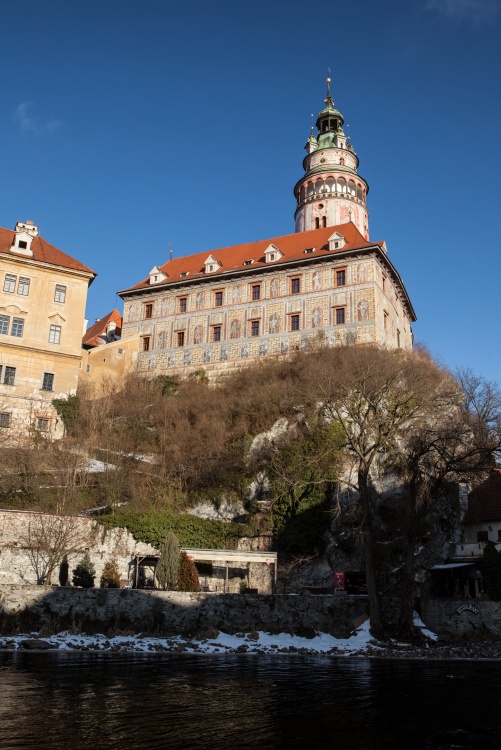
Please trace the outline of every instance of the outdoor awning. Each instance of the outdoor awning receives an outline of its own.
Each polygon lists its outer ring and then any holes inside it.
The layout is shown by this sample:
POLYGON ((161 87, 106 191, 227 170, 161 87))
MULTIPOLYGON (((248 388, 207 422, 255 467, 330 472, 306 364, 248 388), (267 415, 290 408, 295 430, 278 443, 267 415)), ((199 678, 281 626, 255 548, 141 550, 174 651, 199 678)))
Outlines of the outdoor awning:
POLYGON ((435 565, 427 570, 445 570, 464 567, 472 567, 476 564, 472 562, 470 563, 454 563, 435 565))

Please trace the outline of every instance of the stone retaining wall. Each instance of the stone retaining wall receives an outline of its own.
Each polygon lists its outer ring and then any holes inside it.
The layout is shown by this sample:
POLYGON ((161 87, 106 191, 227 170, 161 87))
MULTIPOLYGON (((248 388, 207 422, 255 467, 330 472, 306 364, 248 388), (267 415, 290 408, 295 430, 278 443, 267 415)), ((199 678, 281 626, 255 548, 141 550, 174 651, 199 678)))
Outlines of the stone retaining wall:
MULTIPOLYGON (((128 580, 130 572, 129 564, 135 555, 147 555, 156 554, 157 550, 150 545, 138 541, 124 528, 107 529, 92 518, 55 516, 36 512, 0 510, 0 585, 21 583, 28 584, 37 584, 37 576, 44 572, 43 555, 34 555, 31 550, 37 543, 37 539, 56 544, 59 537, 66 532, 70 538, 73 551, 68 556, 70 581, 73 569, 87 550, 96 568, 96 582, 98 583, 105 563, 112 558, 117 562, 121 579, 128 580)), ((57 582, 59 569, 58 564, 52 577, 52 582, 57 582)))
POLYGON ((354 622, 367 612, 368 603, 365 597, 294 595, 225 594, 146 591, 126 589, 81 589, 20 585, 1 585, 0 590, 0 633, 27 632, 43 629, 43 632, 58 632, 72 628, 92 633, 122 630, 132 632, 152 632, 166 634, 179 634, 194 633, 213 628, 227 632, 262 630, 270 632, 293 632, 300 633, 312 628, 345 638, 354 627, 354 622))
POLYGON ((449 636, 457 638, 479 639, 488 638, 501 638, 501 602, 478 599, 463 600, 447 598, 430 598, 421 600, 420 605, 422 619, 430 630, 449 636))

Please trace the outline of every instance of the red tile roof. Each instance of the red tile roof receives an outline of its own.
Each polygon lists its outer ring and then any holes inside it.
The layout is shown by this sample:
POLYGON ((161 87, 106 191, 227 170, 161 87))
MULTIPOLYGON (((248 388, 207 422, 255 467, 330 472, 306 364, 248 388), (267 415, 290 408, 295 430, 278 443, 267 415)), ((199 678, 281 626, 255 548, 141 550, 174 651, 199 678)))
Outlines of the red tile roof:
POLYGON ((88 328, 83 337, 82 342, 82 346, 87 349, 92 348, 105 343, 107 327, 110 322, 116 323, 115 334, 117 337, 121 337, 122 321, 122 317, 118 310, 114 308, 114 310, 95 322, 92 326, 88 328))
POLYGON ((78 261, 47 242, 41 237, 34 237, 31 244, 32 256, 23 256, 15 253, 11 253, 10 248, 14 245, 15 232, 11 230, 0 228, 0 254, 5 254, 15 259, 22 259, 39 261, 77 271, 80 271, 91 274, 94 278, 97 274, 94 271, 78 261))
POLYGON ((487 480, 474 489, 469 495, 467 512, 465 516, 465 523, 473 523, 493 521, 501 521, 501 469, 492 469, 487 480))
MULTIPOLYGON (((373 247, 377 245, 382 246, 382 242, 375 243, 367 241, 361 234, 352 222, 338 226, 334 226, 287 235, 245 244, 207 251, 169 260, 161 267, 161 271, 169 277, 163 283, 170 283, 200 278, 216 278, 221 274, 231 271, 243 270, 245 261, 253 259, 252 269, 263 267, 268 268, 272 265, 278 267, 285 263, 298 260, 312 259, 327 256, 331 257, 334 253, 328 251, 328 238, 337 231, 347 240, 345 246, 336 252, 344 252, 357 249, 373 247), (284 255, 280 260, 270 264, 265 263, 264 252, 272 242, 284 255), (210 254, 221 264, 219 271, 204 275, 204 264, 210 254), (314 257, 305 255, 305 248, 315 247, 314 257)), ((129 291, 150 288, 149 277, 124 291, 129 291)), ((162 284, 151 284, 152 289, 162 284)))

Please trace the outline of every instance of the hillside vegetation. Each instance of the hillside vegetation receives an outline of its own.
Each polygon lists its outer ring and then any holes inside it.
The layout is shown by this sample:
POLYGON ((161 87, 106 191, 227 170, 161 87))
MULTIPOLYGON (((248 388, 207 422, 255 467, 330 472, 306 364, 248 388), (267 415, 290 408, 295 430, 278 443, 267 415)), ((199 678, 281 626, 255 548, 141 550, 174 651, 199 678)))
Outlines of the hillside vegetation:
POLYGON ((438 495, 449 482, 475 481, 492 462, 499 445, 501 400, 498 388, 467 371, 454 377, 424 352, 389 351, 371 346, 317 347, 284 360, 268 361, 235 372, 210 385, 201 370, 197 376, 178 381, 164 376, 148 379, 134 375, 99 398, 88 398, 85 393, 56 404, 66 425, 66 440, 54 445, 39 440, 32 450, 18 446, 3 450, 4 473, 0 487, 5 505, 67 512, 102 505, 104 525, 126 525, 138 539, 158 544, 173 530, 182 545, 202 547, 234 547, 239 537, 273 532, 276 549, 287 555, 311 555, 322 551, 333 519, 340 514, 339 494, 333 491, 340 477, 354 507, 349 522, 356 534, 365 562, 373 632, 384 633, 380 599, 389 571, 399 570, 402 602, 401 634, 411 630, 415 548, 438 495), (218 505, 229 502, 246 508, 239 524, 186 516, 186 511, 200 503, 218 505), (379 487, 382 475, 390 476, 399 489, 397 504, 384 503, 379 487), (106 462, 100 473, 80 471, 88 456, 106 462))

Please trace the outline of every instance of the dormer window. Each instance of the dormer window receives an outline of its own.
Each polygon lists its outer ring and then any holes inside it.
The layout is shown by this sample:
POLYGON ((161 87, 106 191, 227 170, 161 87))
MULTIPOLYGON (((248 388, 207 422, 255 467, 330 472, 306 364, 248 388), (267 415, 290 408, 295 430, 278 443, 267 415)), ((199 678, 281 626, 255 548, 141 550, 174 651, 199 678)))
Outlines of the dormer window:
POLYGON ((244 261, 243 265, 247 266, 253 264, 254 262, 254 260, 253 259, 249 259, 245 261, 244 261))
POLYGON ((184 277, 188 276, 189 272, 185 271, 185 272, 180 273, 180 277, 184 277))
POLYGON ((312 248, 306 248, 304 252, 306 254, 311 254, 315 252, 315 248, 314 247, 312 248))
POLYGON ((28 257, 33 257, 33 252, 31 249, 31 244, 34 236, 37 236, 38 232, 37 228, 31 225, 19 223, 16 226, 15 234, 13 243, 10 249, 10 252, 28 257))
POLYGON ((266 263, 278 261, 283 255, 277 246, 270 244, 264 253, 265 257, 265 261, 266 263))
POLYGON ((329 246, 329 250, 332 251, 339 250, 343 249, 346 244, 345 238, 339 232, 335 232, 328 240, 329 246))
POLYGON ((149 278, 150 284, 156 284, 160 283, 168 278, 166 274, 162 272, 162 271, 157 265, 149 272, 149 278))
POLYGON ((205 268, 205 273, 213 273, 218 271, 221 266, 221 264, 216 260, 212 254, 206 259, 204 264, 205 268))

